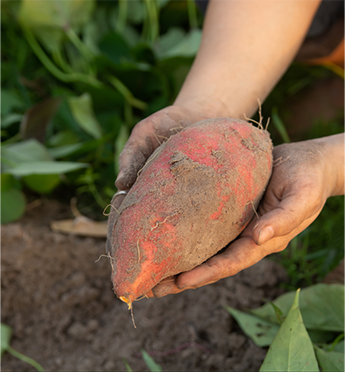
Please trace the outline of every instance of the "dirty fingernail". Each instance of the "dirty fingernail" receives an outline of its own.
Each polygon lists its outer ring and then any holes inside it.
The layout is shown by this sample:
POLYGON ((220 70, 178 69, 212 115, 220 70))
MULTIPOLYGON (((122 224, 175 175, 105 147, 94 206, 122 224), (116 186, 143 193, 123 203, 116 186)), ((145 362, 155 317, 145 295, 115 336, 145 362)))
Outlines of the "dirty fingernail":
POLYGON ((258 245, 264 244, 265 243, 271 239, 274 235, 274 231, 272 227, 271 226, 267 226, 261 230, 260 231, 258 241, 258 245))
POLYGON ((118 173, 118 175, 115 182, 116 183, 123 177, 123 173, 125 172, 121 171, 118 173))

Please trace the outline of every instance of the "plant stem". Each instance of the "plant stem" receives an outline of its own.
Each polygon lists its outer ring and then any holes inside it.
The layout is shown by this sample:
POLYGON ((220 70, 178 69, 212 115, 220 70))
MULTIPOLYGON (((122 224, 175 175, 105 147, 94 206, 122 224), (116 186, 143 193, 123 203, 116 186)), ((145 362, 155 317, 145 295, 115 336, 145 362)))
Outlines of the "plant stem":
POLYGON ((7 351, 14 356, 19 359, 29 364, 38 370, 38 371, 43 372, 44 370, 42 366, 39 363, 32 359, 22 354, 15 350, 10 346, 8 346, 7 351))
POLYGON ((155 41, 159 34, 159 29, 158 16, 157 5, 155 0, 145 0, 146 7, 149 21, 148 41, 152 43, 155 41))
POLYGON ((78 50, 84 57, 87 61, 89 61, 93 59, 93 55, 92 53, 80 39, 77 34, 76 34, 72 28, 70 28, 65 31, 65 32, 69 39, 74 45, 78 50))
POLYGON ((65 60, 62 55, 60 50, 57 50, 52 53, 53 58, 55 62, 56 63, 67 73, 73 73, 73 72, 71 68, 65 60))
POLYGON ((118 20, 117 21, 116 28, 117 32, 122 33, 124 30, 126 24, 128 9, 128 0, 118 0, 119 8, 118 20))
POLYGON ((190 28, 192 28, 193 29, 198 27, 197 14, 196 10, 196 6, 194 0, 187 0, 187 4, 189 20, 190 28))
POLYGON ((84 74, 78 73, 70 73, 68 74, 63 72, 55 66, 55 65, 47 56, 39 44, 30 30, 26 28, 22 28, 29 44, 38 58, 48 71, 54 75, 58 79, 64 82, 82 82, 88 84, 97 88, 102 88, 104 85, 100 81, 93 77, 84 74))
POLYGON ((113 76, 109 75, 107 77, 109 81, 123 96, 128 103, 132 106, 140 109, 143 110, 147 107, 147 104, 144 102, 135 98, 132 94, 130 90, 117 78, 113 76))

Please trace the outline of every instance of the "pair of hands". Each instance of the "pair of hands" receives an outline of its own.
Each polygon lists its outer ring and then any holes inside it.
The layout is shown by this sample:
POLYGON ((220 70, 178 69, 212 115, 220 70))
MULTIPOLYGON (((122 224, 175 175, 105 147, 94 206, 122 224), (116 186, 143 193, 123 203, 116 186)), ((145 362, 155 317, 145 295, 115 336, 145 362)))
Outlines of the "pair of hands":
MULTIPOLYGON (((269 254, 284 250, 292 239, 309 226, 321 212, 326 200, 330 196, 340 194, 340 183, 343 190, 343 181, 338 178, 338 165, 335 165, 335 152, 331 150, 336 143, 340 143, 340 138, 327 138, 281 145, 274 148, 273 153, 274 160, 273 173, 257 213, 239 237, 234 241, 221 253, 214 256, 201 265, 190 271, 162 281, 148 293, 148 297, 160 297, 181 292, 187 289, 196 288, 215 282, 223 278, 235 275, 240 271, 253 265, 269 254)), ((148 158, 164 139, 168 138, 192 123, 205 119, 207 116, 179 106, 170 106, 152 115, 138 123, 135 127, 120 157, 120 170, 115 186, 120 190, 129 190, 137 178, 137 173, 143 166, 148 158)), ((124 198, 124 194, 112 199, 113 205, 118 208, 124 198)))

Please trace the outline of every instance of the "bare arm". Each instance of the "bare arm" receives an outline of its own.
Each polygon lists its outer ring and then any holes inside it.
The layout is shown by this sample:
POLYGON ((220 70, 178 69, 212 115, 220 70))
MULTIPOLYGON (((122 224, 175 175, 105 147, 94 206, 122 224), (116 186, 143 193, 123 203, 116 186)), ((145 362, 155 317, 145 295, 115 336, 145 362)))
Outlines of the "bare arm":
POLYGON ((295 56, 305 36, 320 2, 319 0, 259 0, 233 1, 211 0, 207 12, 204 25, 202 41, 198 54, 187 78, 174 104, 191 109, 207 111, 214 117, 231 117, 244 119, 243 113, 250 117, 258 107, 257 99, 263 101, 283 74, 295 56))

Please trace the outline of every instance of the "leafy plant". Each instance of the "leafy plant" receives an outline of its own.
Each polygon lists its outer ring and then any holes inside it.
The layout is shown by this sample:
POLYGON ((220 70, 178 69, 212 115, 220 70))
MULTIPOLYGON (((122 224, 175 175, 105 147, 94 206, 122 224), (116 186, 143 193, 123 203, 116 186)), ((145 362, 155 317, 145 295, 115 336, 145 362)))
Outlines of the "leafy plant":
POLYGON ((127 0, 112 2, 97 2, 93 0, 80 0, 69 2, 39 0, 36 4, 29 0, 2 2, 2 30, 6 31, 6 38, 2 39, 2 67, 3 87, 1 99, 2 163, 2 173, 7 180, 12 179, 2 197, 10 202, 2 212, 2 224, 19 218, 23 214, 26 202, 22 190, 29 189, 39 194, 50 193, 60 187, 75 189, 83 203, 90 210, 102 210, 115 192, 114 183, 118 170, 118 158, 133 126, 144 117, 172 103, 191 64, 200 43, 202 18, 192 1, 137 0, 132 2, 130 11, 127 0), (19 150, 20 156, 12 155, 19 150))
POLYGON ((260 371, 293 371, 314 370, 319 371, 318 364, 323 371, 342 371, 344 363, 344 348, 342 339, 344 338, 344 285, 337 285, 318 284, 296 292, 289 292, 279 297, 271 303, 245 313, 225 306, 226 310, 235 318, 245 333, 260 347, 270 346, 260 371))

